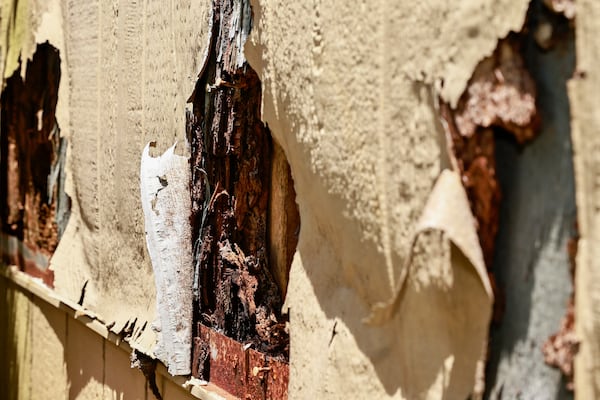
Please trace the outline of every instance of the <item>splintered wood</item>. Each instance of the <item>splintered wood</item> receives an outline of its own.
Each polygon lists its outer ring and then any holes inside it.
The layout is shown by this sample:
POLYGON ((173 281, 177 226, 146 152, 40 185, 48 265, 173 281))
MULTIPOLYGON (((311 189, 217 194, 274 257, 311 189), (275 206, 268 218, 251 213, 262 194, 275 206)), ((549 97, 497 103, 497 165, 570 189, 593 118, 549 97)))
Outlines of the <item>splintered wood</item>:
POLYGON ((1 223, 0 250, 4 262, 14 264, 34 276, 40 277, 50 286, 53 282, 53 272, 48 269, 48 260, 56 248, 69 216, 70 200, 64 192, 64 165, 66 153, 66 140, 61 138, 55 115, 61 71, 59 51, 47 43, 37 45, 37 50, 26 66, 24 79, 19 67, 7 81, 1 99, 0 168, 0 193, 7 194, 0 197, 0 219, 1 223))
POLYGON ((192 155, 191 164, 192 227, 194 244, 195 278, 194 284, 196 321, 201 323, 195 334, 193 374, 197 377, 211 380, 237 395, 248 391, 266 394, 266 385, 259 382, 254 386, 247 371, 238 371, 251 356, 287 361, 289 341, 286 325, 287 316, 281 313, 282 300, 281 291, 269 267, 269 249, 267 236, 272 144, 268 129, 260 119, 261 85, 257 75, 247 63, 243 54, 243 46, 250 31, 252 14, 249 1, 214 0, 213 5, 211 40, 202 71, 191 99, 194 113, 188 113, 188 132, 192 155))

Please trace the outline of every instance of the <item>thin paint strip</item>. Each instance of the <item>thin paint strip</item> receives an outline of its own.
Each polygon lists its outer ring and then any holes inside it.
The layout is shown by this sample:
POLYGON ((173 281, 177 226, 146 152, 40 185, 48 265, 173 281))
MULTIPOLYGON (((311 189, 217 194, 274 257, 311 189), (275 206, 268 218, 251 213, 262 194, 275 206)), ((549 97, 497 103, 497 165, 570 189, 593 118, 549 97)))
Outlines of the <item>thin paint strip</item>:
POLYGON ((188 375, 191 371, 192 323, 192 289, 193 271, 191 229, 190 222, 191 210, 189 157, 174 154, 175 144, 161 156, 154 158, 149 155, 150 143, 144 149, 141 162, 140 177, 142 206, 144 214, 147 245, 155 275, 157 310, 157 319, 152 327, 158 333, 158 341, 153 353, 167 366, 171 375, 188 375))

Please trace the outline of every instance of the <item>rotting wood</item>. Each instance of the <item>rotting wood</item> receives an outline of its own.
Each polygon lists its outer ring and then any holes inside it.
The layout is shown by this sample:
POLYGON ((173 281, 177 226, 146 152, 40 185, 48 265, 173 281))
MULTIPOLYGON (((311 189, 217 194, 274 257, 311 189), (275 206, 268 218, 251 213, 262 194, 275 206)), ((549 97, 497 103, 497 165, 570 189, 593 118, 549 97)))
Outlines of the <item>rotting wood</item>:
MULTIPOLYGON (((287 360, 289 340, 286 325, 287 316, 281 313, 282 298, 280 290, 269 268, 268 217, 272 143, 268 129, 260 119, 261 85, 257 75, 246 62, 242 48, 251 29, 251 11, 249 1, 214 0, 213 5, 211 38, 207 59, 192 96, 193 112, 188 114, 188 133, 191 146, 192 196, 192 222, 195 265, 195 320, 232 339, 232 343, 242 344, 268 355, 287 360)), ((214 371, 219 365, 207 359, 206 337, 199 329, 196 334, 192 374, 197 377, 214 378, 214 371)))
MULTIPOLYGON (((574 15, 573 1, 544 1, 545 6, 559 5, 552 10, 564 15, 555 15, 547 13, 541 2, 533 3, 528 15, 528 19, 521 33, 512 33, 505 39, 500 41, 494 54, 479 64, 455 110, 444 104, 440 106, 453 164, 463 174, 463 183, 468 192, 474 214, 478 221, 479 236, 492 282, 496 282, 491 269, 494 256, 501 196, 499 183, 496 174, 496 137, 508 134, 521 146, 537 136, 541 120, 538 112, 547 118, 549 100, 547 80, 541 77, 546 66, 540 65, 538 70, 528 71, 523 58, 527 55, 529 65, 538 68, 530 46, 537 44, 537 51, 548 52, 568 36, 568 27, 574 23, 568 20, 574 15), (540 90, 547 96, 537 104, 535 82, 541 83, 540 90), (535 109, 541 103, 540 110, 535 109)), ((571 389, 573 380, 573 361, 579 347, 579 342, 575 332, 574 298, 572 294, 558 332, 549 337, 543 345, 544 360, 549 365, 559 368, 566 377, 567 388, 571 389)), ((497 347, 504 341, 506 348, 520 329, 527 329, 514 320, 503 326, 499 325, 504 313, 504 293, 494 284, 496 298, 492 328, 492 343, 489 369, 494 393, 500 393, 507 384, 517 382, 509 377, 518 373, 496 370, 500 351, 497 347)), ((545 374, 544 365, 531 367, 531 359, 526 359, 519 366, 519 361, 504 364, 531 372, 533 381, 539 384, 541 374, 545 374)), ((536 334, 528 329, 527 336, 520 338, 538 349, 535 340, 540 338, 542 344, 547 334, 540 337, 530 336, 536 334)), ((544 129, 562 130, 565 126, 547 124, 544 129)), ((571 257, 576 245, 575 241, 569 245, 571 257)), ((507 293, 515 293, 514 287, 506 286, 507 293)), ((516 316, 513 303, 513 309, 508 311, 511 317, 516 316)), ((527 283, 518 282, 517 286, 522 289, 527 283)), ((539 318, 528 313, 526 318, 539 318)), ((555 152, 548 157, 557 157, 555 152)), ((557 200, 557 209, 562 206, 557 200)), ((522 353, 518 358, 527 358, 522 353)), ((571 284, 565 281, 565 287, 571 284)), ((517 391, 513 387, 507 390, 517 391)), ((566 52, 562 56, 568 57, 566 52)))
MULTIPOLYGON (((0 192, 5 194, 0 200, 1 230, 5 235, 16 238, 22 248, 27 248, 32 253, 39 253, 46 259, 52 255, 66 226, 70 210, 70 200, 64 191, 66 147, 66 140, 61 137, 55 114, 61 75, 59 51, 46 42, 38 45, 32 59, 27 62, 24 80, 19 67, 7 81, 1 99, 0 170, 0 192)), ((47 268, 47 264, 24 262, 22 255, 3 252, 3 261, 17 264, 28 273, 42 278, 46 284, 52 285, 53 273, 47 268)))
POLYGON ((199 341, 205 344, 206 356, 209 360, 210 369, 203 371, 207 379, 212 383, 225 390, 230 394, 238 398, 258 400, 263 399, 286 399, 288 394, 289 365, 285 362, 250 348, 216 331, 198 323, 199 341))
MULTIPOLYGON (((440 108, 441 116, 445 123, 447 139, 451 152, 450 156, 462 175, 463 184, 467 192, 473 213, 477 221, 477 229, 486 265, 489 271, 494 257, 496 235, 498 231, 501 192, 496 173, 495 146, 495 136, 499 130, 511 134, 519 144, 524 144, 534 138, 538 131, 539 121, 536 105, 536 91, 535 82, 525 67, 521 52, 521 39, 519 34, 513 34, 499 42, 496 52, 479 62, 455 110, 443 102, 440 108)), ((494 306, 494 321, 499 323, 503 310, 503 298, 499 291, 492 273, 489 274, 496 300, 494 306)))

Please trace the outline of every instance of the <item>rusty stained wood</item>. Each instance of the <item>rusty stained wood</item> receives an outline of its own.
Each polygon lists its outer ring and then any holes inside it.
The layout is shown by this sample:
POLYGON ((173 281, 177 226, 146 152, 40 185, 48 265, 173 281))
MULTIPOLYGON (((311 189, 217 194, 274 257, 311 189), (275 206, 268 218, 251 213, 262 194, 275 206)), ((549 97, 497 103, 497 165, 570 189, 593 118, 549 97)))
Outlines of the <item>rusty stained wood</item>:
POLYGON ((204 372, 209 381, 237 398, 258 400, 265 399, 286 399, 288 394, 289 368, 288 363, 266 355, 223 335, 216 331, 198 323, 199 336, 197 340, 202 342, 207 350, 206 355, 206 368, 204 372))
POLYGON ((281 312, 282 299, 281 292, 269 268, 269 249, 267 239, 271 159, 271 140, 269 131, 260 119, 261 85, 257 75, 246 62, 243 55, 243 45, 251 27, 251 13, 249 1, 213 1, 213 29, 207 62, 192 96, 193 114, 188 116, 188 130, 191 145, 192 197, 192 223, 196 265, 194 289, 196 297, 196 318, 204 324, 241 343, 249 344, 259 351, 286 359, 289 342, 285 324, 286 318, 281 312))
POLYGON ((191 151, 191 172, 192 224, 195 270, 194 286, 196 331, 194 337, 192 375, 205 379, 236 396, 244 398, 287 398, 289 338, 286 325, 287 315, 282 314, 281 307, 299 229, 299 218, 290 170, 282 150, 272 142, 269 130, 260 119, 261 97, 261 81, 243 57, 243 46, 250 31, 252 14, 249 1, 214 0, 212 9, 211 38, 200 75, 191 99, 193 110, 187 114, 187 127, 191 151))

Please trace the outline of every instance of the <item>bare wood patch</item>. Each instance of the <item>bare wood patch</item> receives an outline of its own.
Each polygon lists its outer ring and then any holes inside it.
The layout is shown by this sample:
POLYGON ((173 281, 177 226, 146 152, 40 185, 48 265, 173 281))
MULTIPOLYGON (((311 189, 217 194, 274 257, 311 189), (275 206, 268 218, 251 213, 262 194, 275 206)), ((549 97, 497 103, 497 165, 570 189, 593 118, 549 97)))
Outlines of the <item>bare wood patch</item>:
POLYGON ((7 80, 1 99, 0 164, 0 192, 5 194, 0 200, 0 216, 2 233, 17 240, 21 247, 33 254, 38 253, 46 262, 36 264, 30 256, 27 260, 20 252, 3 251, 4 261, 17 264, 24 270, 32 275, 42 277, 47 284, 52 285, 53 273, 47 267, 47 259, 52 255, 66 226, 70 210, 70 200, 64 191, 66 147, 66 140, 60 137, 60 132, 55 115, 61 73, 59 51, 47 43, 38 45, 32 60, 27 61, 25 77, 21 77, 20 68, 7 80))
MULTIPOLYGON (((277 182, 285 187, 271 195, 273 143, 268 129, 260 119, 261 84, 257 75, 244 59, 243 46, 251 28, 252 17, 249 1, 230 2, 225 0, 216 0, 213 3, 211 44, 191 101, 194 111, 188 113, 188 136, 191 144, 191 197, 195 276, 195 319, 214 331, 222 333, 234 342, 281 360, 287 360, 289 339, 286 327, 287 315, 282 314, 282 292, 285 291, 288 263, 295 250, 295 240, 288 239, 289 233, 297 234, 298 227, 278 229, 275 234, 285 234, 285 238, 275 246, 280 250, 276 255, 270 253, 275 247, 269 246, 269 226, 276 226, 281 215, 272 212, 269 220, 269 200, 278 199, 277 206, 281 206, 293 195, 293 185, 281 182, 289 177, 289 172, 277 164, 277 182), (293 246, 293 249, 282 249, 278 245, 293 246), (278 264, 274 270, 270 261, 278 264)), ((205 335, 199 330, 195 334, 194 376, 210 378, 218 366, 208 359, 205 335)), ((300 221, 294 216, 288 220, 300 221)))

